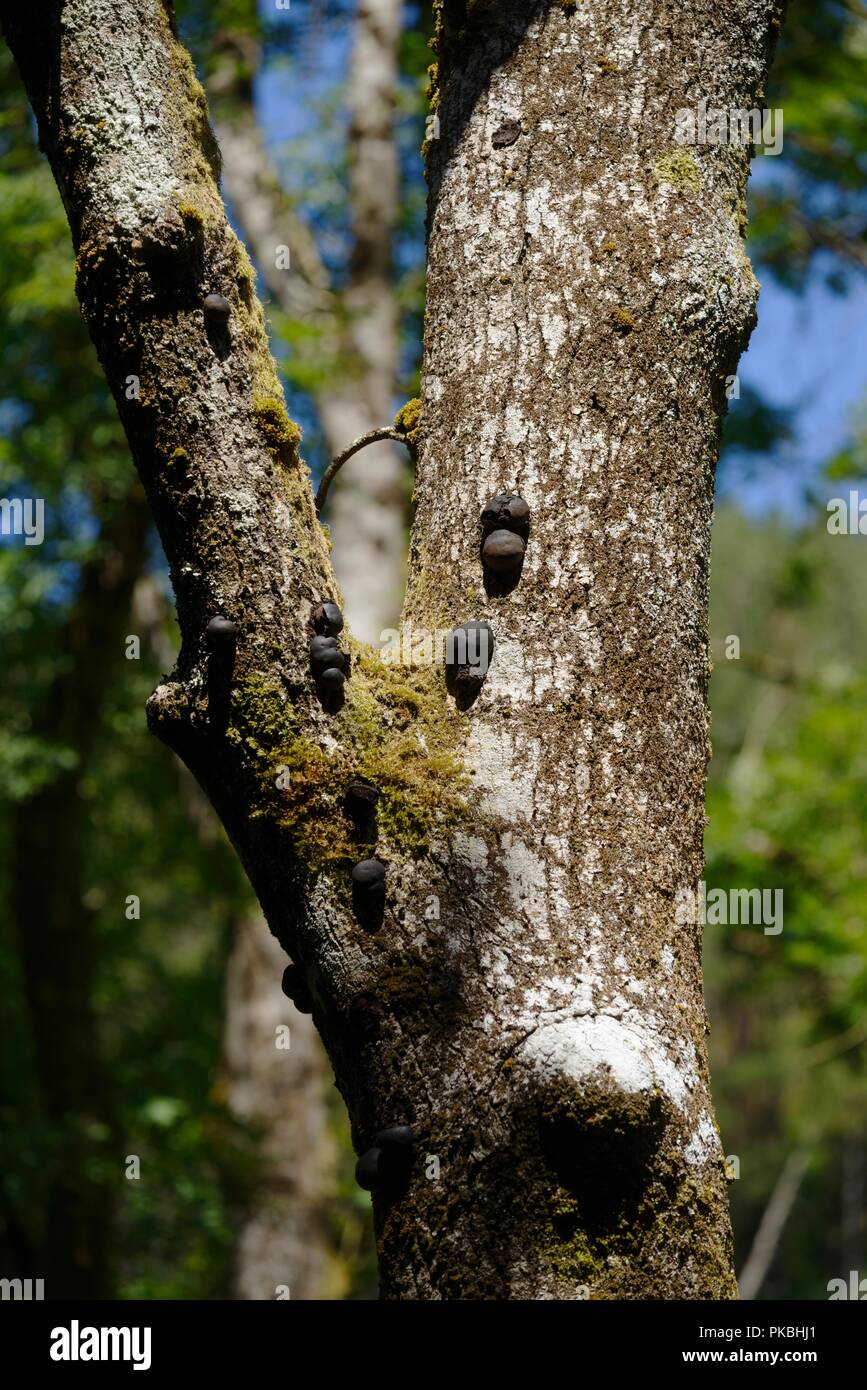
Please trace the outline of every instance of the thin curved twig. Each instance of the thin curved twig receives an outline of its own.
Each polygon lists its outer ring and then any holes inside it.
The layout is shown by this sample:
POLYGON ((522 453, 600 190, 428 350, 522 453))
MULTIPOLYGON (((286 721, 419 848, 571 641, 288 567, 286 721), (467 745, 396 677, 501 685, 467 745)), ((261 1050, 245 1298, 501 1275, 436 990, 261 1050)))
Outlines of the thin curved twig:
POLYGON ((392 440, 404 444, 408 443, 406 435, 392 426, 374 428, 358 438, 332 460, 322 477, 315 499, 316 516, 321 513, 331 482, 345 462, 358 451, 370 444, 387 440, 392 440))

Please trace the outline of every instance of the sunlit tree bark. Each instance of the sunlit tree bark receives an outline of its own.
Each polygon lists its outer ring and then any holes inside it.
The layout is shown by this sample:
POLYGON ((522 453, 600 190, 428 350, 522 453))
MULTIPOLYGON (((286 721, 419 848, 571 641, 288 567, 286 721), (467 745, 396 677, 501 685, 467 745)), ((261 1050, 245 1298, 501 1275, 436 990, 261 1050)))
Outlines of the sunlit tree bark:
POLYGON ((412 427, 418 491, 405 617, 427 634, 470 618, 489 621, 497 642, 485 682, 458 681, 453 699, 438 668, 389 669, 356 645, 342 708, 328 712, 309 673, 310 612, 334 583, 294 430, 284 412, 248 267, 219 203, 216 154, 190 64, 157 0, 82 0, 30 14, 4 3, 4 29, 27 83, 45 149, 63 190, 79 262, 79 295, 157 519, 175 584, 183 643, 177 667, 150 698, 150 724, 194 770, 233 838, 274 933, 296 961, 350 1113, 357 1148, 369 1154, 383 1127, 411 1125, 415 1150, 385 1166, 369 1156, 384 1297, 709 1298, 735 1296, 723 1166, 708 1088, 698 932, 676 909, 700 878, 707 735, 707 575, 713 480, 725 385, 754 321, 756 285, 742 246, 747 151, 734 144, 677 145, 676 112, 707 98, 711 108, 750 108, 758 99, 780 13, 772 1, 568 4, 514 0, 438 5, 437 138, 430 143, 431 200, 422 416, 412 427), (515 584, 493 583, 480 564, 480 509, 498 492, 518 494, 530 505, 529 545, 515 584), (350 865, 376 851, 387 868, 382 912, 350 891, 350 865), (354 826, 344 811, 346 781, 360 772, 380 789, 377 826, 354 826), (216 614, 238 625, 217 653, 205 630, 216 614), (206 293, 226 296, 230 319, 202 308, 206 293), (141 376, 141 398, 125 397, 128 373, 141 376))

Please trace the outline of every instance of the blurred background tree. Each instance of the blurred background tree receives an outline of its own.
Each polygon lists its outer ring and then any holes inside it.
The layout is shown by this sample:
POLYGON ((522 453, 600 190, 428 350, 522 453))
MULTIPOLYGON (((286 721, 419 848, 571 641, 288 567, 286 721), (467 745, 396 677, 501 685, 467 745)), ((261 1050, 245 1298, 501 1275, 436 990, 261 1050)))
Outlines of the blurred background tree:
MULTIPOLYGON (((145 731, 143 701, 171 660, 175 633, 164 565, 76 303, 66 223, 6 52, 0 58, 0 494, 46 499, 45 544, 0 543, 4 679, 0 692, 0 902, 0 1264, 3 1272, 47 1278, 49 1289, 94 1297, 265 1298, 287 1283, 294 1297, 367 1298, 375 1293, 367 1197, 354 1187, 348 1132, 317 1037, 278 990, 283 958, 268 936, 230 850, 187 774, 145 731), (290 1025, 290 1051, 274 1047, 281 1025, 290 1025)), ((867 945, 865 941, 867 752, 859 743, 867 681, 863 538, 828 535, 826 502, 867 477, 865 86, 867 11, 861 4, 793 0, 767 105, 785 109, 784 152, 754 164, 750 249, 766 287, 724 436, 712 576, 713 756, 709 788, 707 887, 784 889, 784 931, 767 936, 759 926, 707 927, 712 1073, 731 1182, 738 1259, 750 1297, 825 1298, 828 1279, 867 1269, 867 945), (726 657, 728 636, 740 638, 739 658, 726 657)), ((333 454, 415 394, 423 300, 423 181, 418 150, 425 133, 429 8, 390 0, 298 2, 288 13, 254 0, 184 0, 178 17, 210 96, 232 217, 254 256, 294 416, 305 423, 305 453, 316 475, 333 454)), ((398 614, 411 480, 402 456, 386 444, 351 461, 335 489, 328 517, 354 626, 372 641, 398 614)))

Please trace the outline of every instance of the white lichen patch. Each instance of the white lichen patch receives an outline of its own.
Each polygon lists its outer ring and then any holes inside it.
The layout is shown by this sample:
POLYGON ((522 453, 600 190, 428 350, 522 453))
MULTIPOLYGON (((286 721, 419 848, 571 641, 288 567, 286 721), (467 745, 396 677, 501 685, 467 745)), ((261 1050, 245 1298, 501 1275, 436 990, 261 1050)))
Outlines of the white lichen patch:
POLYGON ((699 1166, 721 1156, 722 1150, 718 1132, 711 1116, 707 1111, 702 1111, 696 1128, 691 1138, 684 1148, 684 1158, 690 1165, 699 1166))
POLYGON ((534 923, 543 924, 547 922, 547 877, 545 860, 521 839, 508 832, 502 836, 501 846, 503 866, 506 872, 509 891, 514 908, 523 917, 531 919, 534 923))
POLYGON ((690 1089, 685 1071, 676 1065, 658 1037, 643 1029, 637 1019, 621 1020, 604 1015, 581 1017, 571 1016, 541 1023, 521 1047, 521 1055, 525 1061, 549 1077, 565 1076, 575 1081, 583 1081, 598 1073, 613 1082, 625 1093, 632 1094, 659 1088, 679 1107, 683 1106, 690 1089))
POLYGON ((488 871, 488 846, 484 839, 459 831, 454 834, 451 843, 451 850, 453 857, 468 866, 479 879, 483 879, 488 871))
POLYGON ((479 723, 473 730, 466 749, 466 764, 480 790, 483 810, 503 818, 511 823, 528 818, 533 811, 533 768, 536 758, 531 744, 522 742, 522 759, 516 759, 515 741, 510 733, 479 723))
POLYGON ((541 318, 541 333, 548 352, 551 357, 555 357, 566 338, 568 333, 568 324, 566 319, 560 314, 553 312, 548 312, 541 318))

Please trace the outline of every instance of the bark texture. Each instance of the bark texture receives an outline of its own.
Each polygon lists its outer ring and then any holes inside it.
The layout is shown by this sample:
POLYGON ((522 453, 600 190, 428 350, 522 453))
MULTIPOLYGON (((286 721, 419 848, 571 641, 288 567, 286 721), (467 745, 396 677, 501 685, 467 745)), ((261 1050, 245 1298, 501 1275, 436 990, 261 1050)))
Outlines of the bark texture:
POLYGON ((701 878, 707 718, 707 555, 723 384, 753 323, 756 288, 742 245, 746 152, 721 145, 686 153, 674 144, 674 112, 707 96, 714 106, 751 107, 762 84, 780 9, 769 0, 554 3, 441 4, 435 93, 441 136, 430 144, 431 205, 423 412, 410 431, 420 457, 406 618, 426 630, 484 617, 497 635, 492 667, 474 704, 446 697, 441 670, 388 668, 356 644, 344 707, 330 715, 318 704, 306 662, 310 603, 333 592, 326 550, 270 362, 248 270, 221 211, 207 126, 188 63, 157 0, 49 4, 54 30, 45 63, 44 24, 1 7, 71 217, 83 307, 115 394, 172 563, 183 642, 177 670, 151 697, 150 722, 186 759, 223 817, 277 937, 302 967, 361 1152, 384 1125, 411 1123, 417 1141, 412 1169, 373 1198, 386 1298, 734 1298, 723 1162, 708 1090, 698 929, 676 922, 676 896, 701 878), (506 595, 487 592, 479 558, 479 509, 498 490, 519 491, 533 508, 521 582, 506 595), (388 866, 383 920, 358 920, 349 890, 349 866, 375 849, 388 866), (361 771, 381 789, 376 831, 356 832, 341 810, 347 776, 361 771), (206 653, 204 625, 218 611, 240 624, 233 673, 223 687, 206 653), (228 342, 209 331, 199 306, 205 289, 226 294, 233 307, 228 342), (145 398, 129 403, 121 386, 127 371, 141 372, 145 398))

